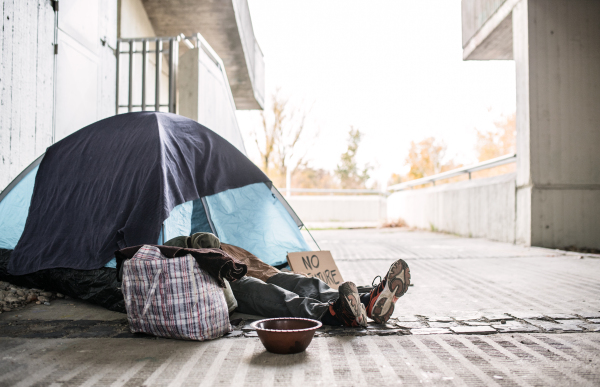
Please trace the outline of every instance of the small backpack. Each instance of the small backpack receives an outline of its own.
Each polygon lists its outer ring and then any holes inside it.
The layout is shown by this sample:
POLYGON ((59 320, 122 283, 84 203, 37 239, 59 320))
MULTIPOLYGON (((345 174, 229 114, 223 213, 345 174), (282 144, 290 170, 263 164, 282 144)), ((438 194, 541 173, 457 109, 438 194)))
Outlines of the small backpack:
POLYGON ((123 274, 122 289, 130 328, 132 332, 141 332, 158 336, 181 339, 197 340, 201 341, 220 337, 231 331, 227 304, 222 289, 214 278, 200 268, 192 255, 170 258, 164 257, 156 246, 143 245, 133 257, 123 263, 123 274))

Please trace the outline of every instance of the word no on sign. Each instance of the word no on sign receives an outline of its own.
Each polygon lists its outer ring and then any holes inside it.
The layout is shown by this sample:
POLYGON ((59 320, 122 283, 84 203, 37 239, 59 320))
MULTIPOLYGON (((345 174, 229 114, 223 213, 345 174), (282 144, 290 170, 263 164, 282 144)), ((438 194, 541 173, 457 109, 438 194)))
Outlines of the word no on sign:
POLYGON ((288 253, 287 258, 289 264, 293 272, 298 273, 305 274, 311 277, 317 277, 329 285, 332 289, 338 289, 339 285, 344 282, 340 272, 332 256, 330 251, 311 251, 307 252, 302 252, 288 253))

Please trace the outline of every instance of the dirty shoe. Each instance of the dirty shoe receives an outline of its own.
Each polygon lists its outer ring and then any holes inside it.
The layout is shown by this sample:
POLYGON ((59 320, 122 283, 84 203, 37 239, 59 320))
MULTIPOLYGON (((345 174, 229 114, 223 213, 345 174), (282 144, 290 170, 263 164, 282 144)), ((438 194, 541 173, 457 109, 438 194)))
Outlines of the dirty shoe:
POLYGON ((367 309, 367 315, 379 324, 387 322, 391 316, 394 310, 395 304, 399 297, 406 293, 410 284, 410 269, 404 260, 400 259, 392 264, 388 272, 382 281, 370 293, 370 300, 367 309))
POLYGON ((346 326, 358 327, 359 326, 366 327, 367 323, 367 319, 365 307, 360 300, 356 285, 352 282, 344 282, 339 287, 339 298, 329 306, 329 312, 346 326))

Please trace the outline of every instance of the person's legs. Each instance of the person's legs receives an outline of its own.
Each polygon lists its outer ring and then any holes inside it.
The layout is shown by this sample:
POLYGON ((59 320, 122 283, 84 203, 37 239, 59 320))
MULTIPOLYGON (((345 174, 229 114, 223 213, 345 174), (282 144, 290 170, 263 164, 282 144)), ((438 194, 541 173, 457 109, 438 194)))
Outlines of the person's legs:
POLYGON ((328 325, 366 326, 366 317, 365 306, 360 303, 360 298, 355 286, 352 282, 341 283, 339 292, 332 289, 320 280, 287 273, 284 275, 277 274, 275 280, 267 279, 271 283, 266 283, 256 278, 246 276, 241 279, 230 283, 234 295, 238 303, 238 312, 253 314, 269 317, 299 317, 319 320, 328 325), (319 298, 306 297, 306 295, 312 295, 319 298), (302 294, 298 294, 290 290, 296 290, 302 294))
POLYGON ((316 299, 329 304, 328 310, 322 315, 321 320, 324 324, 329 325, 366 326, 367 319, 366 312, 366 304, 361 305, 361 299, 353 282, 345 282, 340 285, 339 290, 335 290, 318 278, 314 277, 307 277, 301 274, 286 272, 281 272, 269 278, 267 282, 297 294, 302 297, 308 297, 312 299, 316 299))
POLYGON ((328 309, 328 303, 309 297, 303 297, 276 284, 270 283, 266 283, 256 278, 246 276, 230 283, 234 295, 238 303, 238 311, 244 313, 259 315, 267 317, 296 317, 309 318, 319 320, 328 309))
POLYGON ((339 292, 333 289, 321 280, 315 277, 307 277, 300 274, 288 272, 281 272, 267 279, 267 283, 276 285, 284 289, 297 294, 301 297, 306 297, 318 300, 325 303, 336 300, 339 296, 339 292))

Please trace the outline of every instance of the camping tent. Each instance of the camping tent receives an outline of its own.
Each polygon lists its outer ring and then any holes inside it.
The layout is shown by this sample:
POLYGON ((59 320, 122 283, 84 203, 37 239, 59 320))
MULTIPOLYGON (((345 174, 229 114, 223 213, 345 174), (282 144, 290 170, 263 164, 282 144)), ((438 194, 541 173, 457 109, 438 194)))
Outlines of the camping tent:
POLYGON ((0 249, 5 252, 12 250, 7 268, 10 275, 23 275, 48 269, 61 268, 93 270, 112 265, 115 250, 139 244, 159 244, 173 237, 198 232, 213 232, 224 242, 244 248, 273 266, 285 265, 287 252, 310 250, 299 231, 302 222, 269 180, 245 155, 216 133, 192 120, 169 113, 138 112, 119 115, 99 121, 74 133, 48 148, 47 152, 21 173, 0 195, 0 249))

